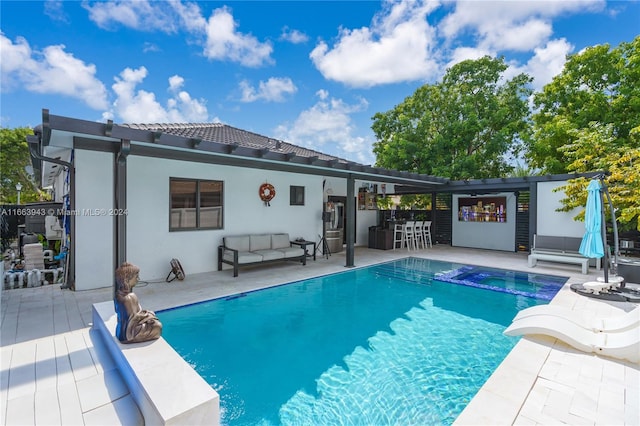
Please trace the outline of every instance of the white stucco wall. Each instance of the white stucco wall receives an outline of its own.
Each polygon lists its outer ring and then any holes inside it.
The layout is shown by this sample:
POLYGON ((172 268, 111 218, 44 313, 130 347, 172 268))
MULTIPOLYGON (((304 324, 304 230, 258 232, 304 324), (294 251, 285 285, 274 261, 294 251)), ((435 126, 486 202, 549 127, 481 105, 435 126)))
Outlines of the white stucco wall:
POLYGON ((59 171, 53 180, 53 186, 52 184, 53 192, 53 201, 58 202, 63 202, 65 194, 66 196, 65 189, 65 183, 66 177, 68 172, 67 172, 66 168, 60 167, 59 171))
POLYGON ((325 191, 325 196, 324 201, 327 201, 327 196, 346 196, 346 179, 341 179, 329 177, 324 179, 325 181, 324 189, 325 191))
MULTIPOLYGON (((328 179, 323 195, 323 177, 255 169, 187 162, 130 155, 127 160, 127 260, 139 266, 142 280, 164 280, 170 269, 169 263, 172 258, 179 259, 187 274, 216 271, 217 267, 217 249, 224 236, 254 233, 288 232, 292 239, 300 237, 318 242, 322 233, 322 211, 327 195, 327 188, 331 188, 332 195, 346 196, 346 179, 328 179), (220 230, 169 231, 169 181, 170 177, 182 178, 222 180, 224 184, 224 227, 220 230), (293 206, 289 204, 289 189, 291 185, 305 186, 305 206, 293 206), (275 186, 276 194, 269 207, 265 206, 258 196, 259 186, 266 181, 275 186)), ((115 235, 114 217, 109 215, 78 215, 76 223, 76 290, 113 286, 114 269, 113 258, 115 235)), ((112 209, 114 193, 113 154, 80 150, 76 150, 76 197, 77 211, 112 209)), ((376 224, 377 210, 356 211, 356 245, 368 245, 368 227, 376 224)), ((361 183, 356 181, 355 195, 361 183)))
POLYGON ((76 290, 85 290, 112 286, 114 274, 113 259, 114 229, 114 217, 108 214, 108 210, 113 208, 114 181, 113 174, 113 154, 101 152, 76 150, 75 155, 76 185, 76 194, 80 194, 76 199, 76 218, 75 235, 76 249, 75 253, 76 267, 75 286, 76 290))
POLYGON ((537 234, 553 236, 583 237, 585 231, 584 222, 572 219, 584 208, 575 209, 570 212, 559 212, 555 210, 563 205, 559 202, 565 195, 563 191, 554 192, 554 189, 566 184, 566 181, 558 181, 554 182, 539 182, 537 185, 537 234))
POLYGON ((458 199, 462 197, 469 197, 469 195, 453 194, 452 225, 452 246, 466 247, 508 251, 515 251, 516 198, 514 193, 500 193, 496 194, 491 194, 491 197, 506 196, 507 221, 502 223, 494 222, 469 222, 459 221, 458 216, 458 199))
POLYGON ((128 163, 127 205, 128 209, 127 226, 127 259, 141 268, 141 278, 148 280, 164 279, 170 269, 169 263, 172 258, 178 258, 187 274, 215 271, 217 267, 217 248, 224 236, 254 233, 288 232, 291 238, 301 237, 317 242, 322 231, 321 211, 322 205, 322 177, 243 168, 143 157, 129 156, 128 163), (169 232, 169 177, 220 180, 224 181, 224 230, 181 231, 169 232), (305 186, 305 206, 289 206, 289 185, 305 186), (276 187, 276 196, 268 207, 259 199, 258 186, 267 181, 276 187))

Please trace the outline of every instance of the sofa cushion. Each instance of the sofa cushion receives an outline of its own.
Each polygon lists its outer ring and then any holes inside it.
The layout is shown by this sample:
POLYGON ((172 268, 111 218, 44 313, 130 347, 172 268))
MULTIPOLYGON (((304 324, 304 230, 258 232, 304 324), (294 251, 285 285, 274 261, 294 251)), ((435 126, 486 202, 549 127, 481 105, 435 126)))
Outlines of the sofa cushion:
POLYGON ((303 255, 305 250, 300 247, 289 247, 285 248, 281 248, 277 250, 280 251, 284 254, 285 259, 286 258, 299 257, 303 255))
POLYGON ((271 235, 267 234, 263 235, 250 235, 249 238, 250 238, 249 251, 256 252, 254 251, 262 250, 271 249, 271 235))
POLYGON ((283 252, 279 250, 263 249, 265 250, 258 250, 251 252, 257 254, 258 254, 262 256, 262 260, 265 261, 278 259, 282 259, 285 257, 283 252))
MULTIPOLYGON (((254 263, 263 261, 262 255, 255 253, 246 251, 244 252, 238 252, 238 264, 243 264, 254 263)), ((225 251, 223 257, 225 261, 233 262, 233 252, 229 251, 225 251)))
POLYGON ((281 233, 283 234, 272 234, 271 237, 271 248, 274 249, 289 248, 291 245, 289 237, 289 234, 285 233, 281 233))
POLYGON ((250 238, 247 234, 247 236, 236 236, 224 237, 224 246, 231 249, 237 250, 241 252, 248 252, 250 248, 250 238))

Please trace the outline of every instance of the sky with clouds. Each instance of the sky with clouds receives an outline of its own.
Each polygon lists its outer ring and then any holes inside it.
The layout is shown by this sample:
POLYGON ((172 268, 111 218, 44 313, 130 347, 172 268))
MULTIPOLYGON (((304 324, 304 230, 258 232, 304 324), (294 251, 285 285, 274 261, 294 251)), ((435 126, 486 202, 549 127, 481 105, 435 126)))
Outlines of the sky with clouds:
POLYGON ((365 164, 374 164, 372 115, 390 110, 422 85, 439 81, 448 67, 462 60, 489 56, 504 56, 509 66, 507 77, 524 72, 534 77, 533 88, 539 90, 562 70, 566 56, 598 43, 616 46, 637 36, 640 28, 640 2, 635 0, 615 1, 596 0, 406 1, 233 1, 229 2, 147 1, 0 1, 1 24, 0 45, 1 86, 0 125, 9 128, 40 125, 42 108, 49 109, 52 114, 97 121, 112 119, 115 123, 219 122, 365 164))

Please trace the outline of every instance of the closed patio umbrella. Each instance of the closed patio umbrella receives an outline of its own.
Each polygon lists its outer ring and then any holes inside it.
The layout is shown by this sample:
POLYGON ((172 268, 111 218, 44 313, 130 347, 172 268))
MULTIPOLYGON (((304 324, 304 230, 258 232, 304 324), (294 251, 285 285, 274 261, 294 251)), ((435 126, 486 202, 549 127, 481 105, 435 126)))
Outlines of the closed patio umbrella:
POLYGON ((593 179, 587 187, 588 194, 585 212, 585 227, 586 231, 580 246, 579 251, 583 256, 591 258, 600 258, 604 256, 604 247, 602 233, 602 202, 600 192, 601 186, 600 181, 593 179))

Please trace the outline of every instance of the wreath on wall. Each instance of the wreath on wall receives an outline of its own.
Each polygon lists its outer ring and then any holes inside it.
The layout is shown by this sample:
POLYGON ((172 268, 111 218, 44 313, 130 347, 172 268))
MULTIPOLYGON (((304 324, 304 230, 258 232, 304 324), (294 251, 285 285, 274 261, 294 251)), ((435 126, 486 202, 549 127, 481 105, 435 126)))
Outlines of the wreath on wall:
POLYGON ((259 189, 259 193, 260 199, 264 202, 265 206, 270 206, 270 201, 275 197, 276 193, 274 186, 268 183, 265 183, 261 185, 259 189))

